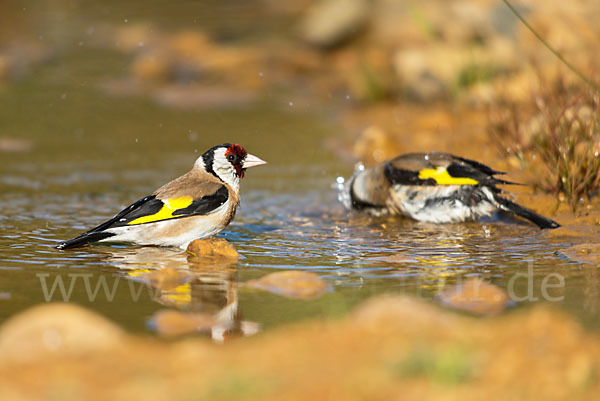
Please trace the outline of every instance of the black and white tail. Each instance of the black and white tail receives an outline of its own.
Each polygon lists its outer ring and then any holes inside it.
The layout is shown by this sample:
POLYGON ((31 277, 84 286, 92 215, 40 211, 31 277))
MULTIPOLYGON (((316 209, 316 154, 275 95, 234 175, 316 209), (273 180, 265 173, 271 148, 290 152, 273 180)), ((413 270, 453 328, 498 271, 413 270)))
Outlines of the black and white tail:
POLYGON ((535 224, 541 229, 552 229, 560 227, 560 225, 554 221, 539 214, 531 210, 521 206, 514 202, 508 199, 502 197, 498 195, 495 195, 494 198, 499 205, 502 210, 508 211, 514 213, 519 216, 528 220, 535 224))
POLYGON ((66 241, 59 244, 54 248, 61 250, 73 248, 81 246, 87 244, 91 242, 96 242, 105 239, 116 234, 106 232, 88 232, 81 235, 75 238, 66 241))

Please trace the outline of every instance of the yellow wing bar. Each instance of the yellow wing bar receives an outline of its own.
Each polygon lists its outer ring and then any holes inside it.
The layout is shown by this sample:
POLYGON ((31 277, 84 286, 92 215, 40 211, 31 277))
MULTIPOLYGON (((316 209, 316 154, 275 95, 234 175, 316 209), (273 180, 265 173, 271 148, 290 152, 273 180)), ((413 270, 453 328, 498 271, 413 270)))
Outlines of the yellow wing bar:
POLYGON ((151 215, 143 216, 136 219, 126 224, 128 225, 133 225, 164 220, 174 218, 173 214, 176 210, 188 207, 192 204, 193 198, 189 196, 185 196, 169 200, 163 200, 163 206, 158 212, 151 215))
POLYGON ((470 178, 464 178, 452 177, 447 171, 445 167, 439 167, 436 169, 424 169, 420 171, 418 178, 423 180, 431 178, 435 180, 437 184, 444 185, 479 185, 478 181, 470 178))

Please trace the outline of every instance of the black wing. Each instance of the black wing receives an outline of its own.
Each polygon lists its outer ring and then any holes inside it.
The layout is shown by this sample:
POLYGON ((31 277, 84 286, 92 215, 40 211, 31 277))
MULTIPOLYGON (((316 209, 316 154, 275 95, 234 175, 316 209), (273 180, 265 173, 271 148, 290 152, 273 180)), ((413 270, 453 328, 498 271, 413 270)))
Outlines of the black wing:
POLYGON ((501 184, 515 184, 508 181, 497 179, 493 175, 504 174, 478 162, 444 153, 430 153, 426 154, 409 154, 400 156, 387 163, 384 169, 385 176, 392 184, 413 185, 484 185, 492 187, 501 184), (436 170, 440 168, 444 168, 438 175, 436 170), (433 169, 437 173, 432 174, 433 169), (431 174, 423 174, 427 172, 431 174))
POLYGON ((141 199, 124 209, 112 218, 101 224, 87 231, 84 235, 89 233, 103 231, 109 228, 124 226, 128 223, 138 218, 154 214, 158 212, 163 206, 163 202, 154 195, 150 195, 141 199))
POLYGON ((454 156, 455 161, 450 164, 447 168, 448 173, 453 177, 461 178, 462 177, 475 179, 482 185, 486 185, 493 186, 502 184, 515 185, 522 185, 520 184, 496 178, 494 175, 503 175, 505 172, 494 170, 487 166, 479 162, 461 157, 454 156))
POLYGON ((74 238, 61 243, 55 247, 58 249, 67 249, 77 247, 92 242, 98 241, 116 235, 112 233, 105 232, 105 230, 111 227, 121 219, 130 214, 134 214, 139 215, 138 210, 148 210, 150 207, 143 207, 152 201, 151 206, 154 210, 157 206, 155 194, 150 196, 147 196, 137 201, 123 210, 107 221, 74 238))
POLYGON ((196 215, 204 215, 209 213, 221 206, 227 201, 229 196, 226 186, 222 186, 214 193, 192 201, 189 205, 184 208, 177 209, 171 212, 166 217, 160 214, 161 210, 165 207, 165 203, 154 195, 147 196, 137 201, 120 212, 112 218, 77 237, 59 244, 56 249, 66 249, 76 247, 87 243, 101 240, 116 235, 105 230, 130 225, 144 224, 171 219, 181 218, 196 215), (144 222, 138 223, 134 222, 141 218, 146 218, 144 222), (155 219, 151 218, 156 215, 155 219))

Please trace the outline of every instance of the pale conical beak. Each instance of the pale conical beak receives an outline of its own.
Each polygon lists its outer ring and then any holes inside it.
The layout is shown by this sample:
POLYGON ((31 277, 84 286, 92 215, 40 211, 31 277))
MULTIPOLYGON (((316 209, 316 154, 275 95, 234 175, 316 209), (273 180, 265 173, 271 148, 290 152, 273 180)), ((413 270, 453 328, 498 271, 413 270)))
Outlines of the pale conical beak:
POLYGON ((248 153, 243 162, 243 168, 248 168, 265 164, 268 163, 253 155, 249 154, 248 153))

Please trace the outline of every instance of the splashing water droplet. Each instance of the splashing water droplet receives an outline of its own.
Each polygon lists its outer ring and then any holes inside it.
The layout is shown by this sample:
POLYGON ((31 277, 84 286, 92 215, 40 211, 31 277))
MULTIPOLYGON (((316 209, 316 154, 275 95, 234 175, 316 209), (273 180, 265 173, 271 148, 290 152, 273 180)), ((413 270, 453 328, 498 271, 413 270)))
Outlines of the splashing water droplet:
POLYGON ((485 237, 488 238, 491 236, 491 230, 485 225, 482 226, 484 233, 485 237))
POLYGON ((343 204, 346 209, 350 210, 352 207, 352 200, 350 194, 350 185, 353 181, 356 176, 366 169, 362 163, 356 163, 355 168, 353 176, 347 180, 343 177, 339 175, 336 179, 336 182, 332 185, 333 189, 338 190, 338 200, 343 204))
POLYGON ((337 183, 333 184, 333 188, 338 191, 342 191, 344 190, 345 178, 341 176, 339 176, 336 178, 336 182, 337 183))

